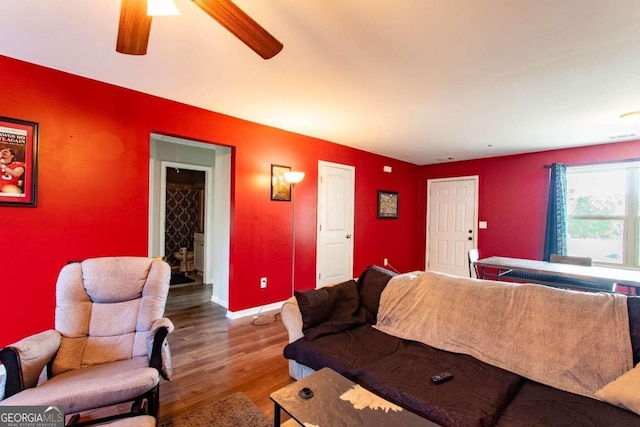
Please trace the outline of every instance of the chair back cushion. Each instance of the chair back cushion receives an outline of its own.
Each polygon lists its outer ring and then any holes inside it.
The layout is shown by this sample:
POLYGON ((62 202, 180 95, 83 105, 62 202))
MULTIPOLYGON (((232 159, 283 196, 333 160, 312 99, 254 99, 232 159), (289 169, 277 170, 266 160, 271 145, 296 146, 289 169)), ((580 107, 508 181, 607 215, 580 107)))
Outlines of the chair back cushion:
POLYGON ((55 326, 62 336, 62 341, 52 365, 52 374, 55 375, 73 369, 147 355, 147 339, 152 335, 151 328, 154 321, 163 317, 170 282, 170 269, 167 263, 157 259, 141 257, 108 257, 88 259, 82 262, 66 265, 60 272, 57 283, 55 326))

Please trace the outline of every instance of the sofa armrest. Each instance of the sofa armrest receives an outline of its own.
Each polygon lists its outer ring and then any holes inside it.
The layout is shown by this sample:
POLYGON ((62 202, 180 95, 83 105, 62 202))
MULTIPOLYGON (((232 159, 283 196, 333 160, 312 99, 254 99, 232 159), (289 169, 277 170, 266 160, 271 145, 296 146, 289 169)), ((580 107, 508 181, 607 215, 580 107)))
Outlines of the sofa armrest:
POLYGON ((60 347, 61 339, 60 333, 52 329, 25 338, 0 350, 0 359, 5 367, 6 371, 5 388, 3 398, 7 398, 25 389, 35 387, 38 383, 39 378, 46 365, 51 361, 60 347))
POLYGON ((302 315, 295 297, 291 297, 284 302, 281 311, 282 321, 287 330, 289 339, 289 343, 293 342, 304 336, 302 329, 303 324, 302 315))
POLYGON ((173 323, 168 318, 163 318, 155 321, 152 326, 153 338, 152 342, 150 343, 149 360, 150 367, 156 368, 163 378, 168 381, 171 379, 172 371, 171 354, 167 337, 169 333, 173 331, 174 327, 173 323))

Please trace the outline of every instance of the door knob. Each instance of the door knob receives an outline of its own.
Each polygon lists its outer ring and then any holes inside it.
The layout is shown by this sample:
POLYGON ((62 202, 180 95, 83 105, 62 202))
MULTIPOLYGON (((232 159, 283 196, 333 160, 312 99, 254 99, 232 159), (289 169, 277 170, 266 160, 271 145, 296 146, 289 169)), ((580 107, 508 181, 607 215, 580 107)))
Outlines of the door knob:
POLYGON ((346 237, 347 239, 351 239, 352 235, 351 234, 347 234, 346 237))
POLYGON ((468 237, 468 240, 471 241, 473 240, 473 237, 469 236, 471 237, 468 237))

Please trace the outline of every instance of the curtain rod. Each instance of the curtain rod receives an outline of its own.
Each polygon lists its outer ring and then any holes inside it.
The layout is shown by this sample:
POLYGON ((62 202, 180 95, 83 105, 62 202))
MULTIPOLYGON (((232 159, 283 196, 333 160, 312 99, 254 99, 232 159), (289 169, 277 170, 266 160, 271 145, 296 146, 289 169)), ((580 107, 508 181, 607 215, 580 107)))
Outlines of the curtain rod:
MULTIPOLYGON (((626 159, 607 161, 588 162, 571 164, 570 164, 565 165, 569 167, 588 166, 593 166, 607 164, 625 163, 630 162, 635 162, 640 161, 640 158, 629 158, 631 159, 626 159)), ((547 169, 551 168, 552 165, 545 164, 543 167, 547 169)))

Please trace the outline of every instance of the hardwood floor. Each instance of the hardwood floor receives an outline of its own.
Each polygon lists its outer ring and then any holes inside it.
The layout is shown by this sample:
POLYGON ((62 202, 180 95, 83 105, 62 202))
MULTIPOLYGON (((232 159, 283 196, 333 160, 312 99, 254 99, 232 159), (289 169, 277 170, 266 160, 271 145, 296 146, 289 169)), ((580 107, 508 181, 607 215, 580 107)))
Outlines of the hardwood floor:
POLYGON ((171 286, 165 314, 175 324, 175 330, 169 336, 174 376, 170 382, 162 381, 160 388, 160 424, 182 413, 241 391, 267 415, 273 419, 273 404, 269 398, 270 393, 292 382, 288 372, 288 365, 282 354, 283 348, 287 342, 287 334, 277 310, 261 314, 255 323, 264 324, 276 319, 273 323, 263 326, 252 326, 253 317, 231 320, 225 317, 226 309, 210 301, 212 290, 211 285, 192 284, 171 286))

